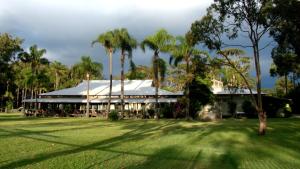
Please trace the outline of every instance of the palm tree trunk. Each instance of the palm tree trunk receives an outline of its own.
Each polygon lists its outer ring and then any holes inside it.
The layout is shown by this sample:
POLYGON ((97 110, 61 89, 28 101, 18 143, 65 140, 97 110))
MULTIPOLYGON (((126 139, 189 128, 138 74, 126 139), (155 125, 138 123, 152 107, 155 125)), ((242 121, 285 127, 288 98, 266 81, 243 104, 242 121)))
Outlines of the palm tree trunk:
POLYGON ((59 89, 58 88, 59 83, 58 72, 56 70, 55 75, 55 90, 59 89))
POLYGON ((87 98, 86 113, 86 117, 89 117, 89 112, 90 108, 88 107, 90 107, 89 102, 90 102, 89 95, 90 86, 89 81, 89 74, 87 74, 87 98))
POLYGON ((124 110, 124 66, 125 54, 123 50, 122 49, 121 60, 121 112, 123 118, 124 110))
MULTIPOLYGON (((34 93, 32 92, 34 92, 32 87, 31 90, 31 101, 33 100, 33 97, 34 93)), ((31 102, 30 105, 30 109, 32 109, 33 105, 33 103, 31 102)))
POLYGON ((112 90, 112 51, 110 51, 109 54, 109 65, 110 63, 109 67, 110 79, 109 94, 108 106, 107 110, 108 112, 107 113, 107 117, 108 119, 108 114, 110 111, 111 98, 112 90))
MULTIPOLYGON (((190 114, 189 112, 190 108, 190 104, 189 91, 190 83, 188 79, 186 86, 186 91, 185 96, 187 100, 186 107, 186 119, 189 119, 189 114, 190 114)), ((190 72, 189 63, 189 59, 186 59, 186 73, 188 76, 190 72)))
POLYGON ((155 52, 154 57, 153 65, 154 71, 154 75, 155 91, 155 107, 156 119, 159 119, 160 114, 158 108, 159 110, 158 103, 158 90, 159 86, 158 77, 158 56, 157 52, 155 52))
MULTIPOLYGON (((24 93, 24 99, 28 98, 27 97, 27 88, 25 86, 24 93)), ((23 108, 25 108, 25 102, 23 102, 23 108)))
POLYGON ((35 90, 34 94, 35 102, 34 106, 35 110, 38 109, 37 102, 38 89, 36 90, 35 90))

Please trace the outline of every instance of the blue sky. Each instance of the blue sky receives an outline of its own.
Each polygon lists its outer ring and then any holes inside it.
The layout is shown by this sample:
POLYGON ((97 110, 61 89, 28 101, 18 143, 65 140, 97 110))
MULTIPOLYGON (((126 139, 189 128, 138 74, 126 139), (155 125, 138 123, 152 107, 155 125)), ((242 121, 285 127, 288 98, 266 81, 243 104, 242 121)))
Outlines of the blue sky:
MULTIPOLYGON (((86 55, 90 56, 96 61, 103 63, 105 76, 107 76, 108 66, 108 59, 103 48, 98 45, 91 47, 91 43, 98 35, 111 29, 125 27, 139 42, 148 35, 153 34, 157 29, 164 28, 174 35, 182 35, 189 30, 191 24, 205 14, 206 9, 212 2, 212 0, 189 0, 189 1, 175 0, 84 0, 0 0, 0 33, 7 32, 11 34, 25 39, 23 47, 27 50, 32 44, 36 44, 41 48, 47 49, 46 57, 52 61, 57 60, 69 66, 79 61, 81 56, 86 55)), ((274 84, 274 79, 269 76, 269 70, 272 60, 270 56, 271 46, 262 52, 261 62, 263 87, 272 87, 274 84)), ((139 48, 134 53, 133 58, 136 64, 150 64, 152 53, 150 52, 143 53, 139 48)), ((119 60, 119 54, 115 53, 113 62, 114 70, 113 74, 118 76, 120 67, 119 60)), ((240 38, 234 43, 248 43, 247 39, 240 38)), ((262 44, 267 43, 271 38, 265 37, 262 44)), ((247 49, 247 55, 251 57, 251 50, 247 49)), ((168 55, 163 58, 168 59, 168 55)))

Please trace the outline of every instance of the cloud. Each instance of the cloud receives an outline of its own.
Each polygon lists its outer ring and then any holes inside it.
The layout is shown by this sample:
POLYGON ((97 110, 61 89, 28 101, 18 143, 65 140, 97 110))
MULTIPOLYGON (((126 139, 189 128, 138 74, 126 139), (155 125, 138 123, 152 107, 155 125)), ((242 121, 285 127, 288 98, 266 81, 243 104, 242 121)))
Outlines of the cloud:
MULTIPOLYGON (((104 67, 104 75, 108 73, 108 58, 103 48, 99 44, 91 48, 91 43, 99 34, 115 28, 125 27, 139 41, 161 28, 166 28, 172 35, 182 35, 189 30, 191 23, 205 14, 207 8, 214 0, 191 0, 187 1, 177 0, 116 0, 45 0, 15 0, 3 1, 0 2, 0 32, 8 32, 14 36, 18 36, 25 39, 24 48, 29 48, 30 45, 37 44, 38 47, 47 49, 46 57, 50 60, 57 60, 69 66, 79 61, 82 55, 90 55, 96 61, 103 63, 104 67)), ((134 52, 134 61, 138 64, 150 64, 152 53, 147 51, 146 54, 139 49, 134 52)), ((119 74, 120 65, 119 62, 119 53, 114 54, 114 75, 119 74)))

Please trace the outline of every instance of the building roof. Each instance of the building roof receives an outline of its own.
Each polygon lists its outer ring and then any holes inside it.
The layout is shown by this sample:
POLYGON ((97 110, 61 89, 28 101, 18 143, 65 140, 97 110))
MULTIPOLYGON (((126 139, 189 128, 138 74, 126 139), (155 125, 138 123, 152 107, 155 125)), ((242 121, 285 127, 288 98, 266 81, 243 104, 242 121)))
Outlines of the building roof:
MULTIPOLYGON (((124 95, 140 96, 155 95, 155 87, 152 86, 152 80, 125 80, 124 83, 124 95)), ((68 88, 40 94, 42 96, 77 96, 84 95, 84 97, 87 93, 87 81, 83 81, 83 82, 74 87, 70 88, 68 88)), ((107 96, 109 93, 109 80, 90 80, 90 88, 89 95, 94 96, 107 96)), ((120 95, 121 93, 121 81, 119 80, 113 80, 112 83, 112 95, 120 95)), ((182 95, 182 93, 175 93, 171 92, 161 89, 159 89, 158 94, 162 96, 165 95, 171 96, 182 95)))
MULTIPOLYGON (((227 89, 224 89, 220 90, 213 90, 213 93, 217 95, 249 95, 251 94, 249 89, 235 89, 237 90, 232 89, 232 90, 227 89)), ((252 89, 252 93, 255 94, 257 94, 257 91, 252 89)), ((266 93, 261 93, 264 94, 266 93)))
MULTIPOLYGON (((87 100, 83 98, 38 98, 36 99, 27 99, 23 100, 23 102, 30 103, 35 103, 33 102, 42 103, 87 103, 87 100)), ((128 99, 124 99, 124 102, 127 103, 155 103, 156 101, 155 99, 151 98, 130 98, 128 99)), ((177 102, 177 98, 159 98, 158 101, 160 103, 168 103, 177 102)), ((93 99, 88 103, 107 103, 108 101, 108 99, 93 99)), ((122 101, 119 99, 113 99, 112 98, 111 103, 119 103, 122 101)))

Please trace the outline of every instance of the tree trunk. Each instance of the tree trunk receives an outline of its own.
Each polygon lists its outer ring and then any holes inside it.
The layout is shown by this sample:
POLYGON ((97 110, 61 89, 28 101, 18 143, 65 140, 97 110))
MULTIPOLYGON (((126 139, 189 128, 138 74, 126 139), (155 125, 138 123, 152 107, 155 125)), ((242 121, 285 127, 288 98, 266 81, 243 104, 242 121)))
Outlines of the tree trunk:
POLYGON ((154 76, 155 92, 155 109, 156 119, 159 119, 160 114, 158 108, 159 110, 158 103, 158 90, 159 86, 158 77, 158 52, 155 52, 154 57, 153 65, 154 71, 154 76))
MULTIPOLYGON (((28 98, 27 97, 27 88, 25 86, 24 93, 24 99, 28 98)), ((25 108, 26 104, 25 106, 25 102, 23 102, 23 108, 25 108)))
POLYGON ((20 88, 18 86, 17 91, 17 96, 16 105, 18 109, 19 106, 19 98, 20 92, 20 88))
POLYGON ((257 84, 257 105, 259 120, 259 135, 265 135, 266 133, 266 129, 267 125, 266 121, 267 119, 266 114, 263 110, 262 105, 261 86, 261 71, 260 67, 259 54, 258 41, 255 41, 254 45, 253 46, 254 54, 255 66, 256 70, 257 84))
POLYGON ((58 88, 59 82, 58 72, 56 70, 55 75, 55 90, 59 89, 58 88))
POLYGON ((86 117, 89 117, 89 106, 90 108, 89 104, 90 100, 89 99, 89 89, 90 91, 89 87, 90 89, 89 82, 89 75, 87 75, 87 99, 86 112, 86 117))
POLYGON ((24 87, 21 92, 21 105, 24 109, 23 102, 22 102, 24 99, 24 87))
POLYGON ((30 109, 32 109, 33 105, 32 101, 33 99, 34 94, 33 91, 34 93, 33 88, 31 88, 31 98, 30 109))
POLYGON ((285 95, 287 95, 288 91, 288 87, 287 80, 288 82, 287 75, 287 74, 284 75, 285 81, 285 95))
POLYGON ((111 96, 112 92, 112 51, 113 53, 112 49, 109 53, 109 67, 110 79, 109 94, 108 106, 107 111, 108 111, 107 114, 107 119, 108 117, 108 113, 110 113, 111 96))
POLYGON ((38 91, 37 89, 34 93, 35 100, 34 109, 36 110, 38 108, 37 105, 37 97, 38 93, 37 95, 38 91))
MULTIPOLYGON (((188 121, 190 114, 190 100, 189 96, 190 90, 189 86, 190 88, 190 83, 189 78, 186 85, 186 91, 185 96, 187 100, 186 107, 186 118, 188 121)), ((189 59, 186 59, 186 73, 188 77, 190 72, 189 63, 189 59)))
POLYGON ((125 54, 123 50, 122 49, 121 58, 121 114, 123 118, 124 112, 124 66, 125 54))

